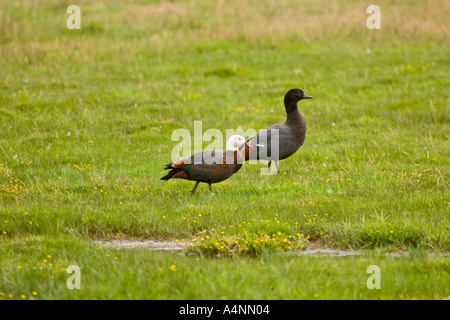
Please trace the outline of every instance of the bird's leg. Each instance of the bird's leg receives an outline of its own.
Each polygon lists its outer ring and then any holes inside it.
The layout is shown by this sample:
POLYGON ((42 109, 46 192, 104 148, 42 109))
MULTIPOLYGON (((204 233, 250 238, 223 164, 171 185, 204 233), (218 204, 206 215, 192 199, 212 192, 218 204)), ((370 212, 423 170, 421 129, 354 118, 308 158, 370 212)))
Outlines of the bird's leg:
POLYGON ((195 194, 196 189, 198 185, 198 184, 201 182, 197 181, 194 187, 191 191, 192 196, 194 194, 195 194))
POLYGON ((209 183, 209 189, 211 193, 214 193, 212 189, 212 185, 213 184, 209 183))
POLYGON ((277 173, 280 173, 279 168, 279 160, 275 160, 275 164, 277 173))
MULTIPOLYGON (((274 160, 276 169, 276 173, 280 173, 279 168, 279 160, 274 160)), ((269 160, 268 165, 268 167, 269 173, 270 171, 272 160, 269 160)))

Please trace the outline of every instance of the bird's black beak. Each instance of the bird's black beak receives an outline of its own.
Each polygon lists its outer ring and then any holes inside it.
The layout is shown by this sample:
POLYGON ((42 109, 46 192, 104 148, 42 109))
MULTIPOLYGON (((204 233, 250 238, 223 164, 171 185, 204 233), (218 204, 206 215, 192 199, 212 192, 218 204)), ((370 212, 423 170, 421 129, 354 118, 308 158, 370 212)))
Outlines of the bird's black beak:
POLYGON ((250 149, 251 146, 246 140, 244 144, 245 147, 249 147, 250 149))
POLYGON ((314 97, 304 94, 302 99, 311 99, 314 97))

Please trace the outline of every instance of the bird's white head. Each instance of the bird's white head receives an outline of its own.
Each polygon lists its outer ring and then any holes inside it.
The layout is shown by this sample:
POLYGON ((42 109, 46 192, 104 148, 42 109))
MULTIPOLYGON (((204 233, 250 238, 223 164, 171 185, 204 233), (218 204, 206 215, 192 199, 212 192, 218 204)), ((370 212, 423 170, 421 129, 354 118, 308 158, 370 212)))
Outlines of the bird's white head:
POLYGON ((231 151, 235 151, 239 149, 239 147, 244 146, 242 145, 247 145, 246 141, 244 137, 239 135, 232 135, 227 141, 226 145, 226 149, 231 151))

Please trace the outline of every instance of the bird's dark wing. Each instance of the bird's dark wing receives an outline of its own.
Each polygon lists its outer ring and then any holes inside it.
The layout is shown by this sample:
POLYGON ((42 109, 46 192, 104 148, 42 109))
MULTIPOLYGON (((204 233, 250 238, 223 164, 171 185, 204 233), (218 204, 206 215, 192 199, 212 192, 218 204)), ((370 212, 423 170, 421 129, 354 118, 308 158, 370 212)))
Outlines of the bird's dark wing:
POLYGON ((270 160, 277 160, 278 156, 280 133, 282 131, 284 123, 279 123, 262 130, 257 134, 249 139, 248 142, 253 146, 249 148, 249 152, 245 156, 245 160, 257 160, 261 159, 270 160), (263 145, 262 147, 258 147, 254 146, 256 144, 263 145))

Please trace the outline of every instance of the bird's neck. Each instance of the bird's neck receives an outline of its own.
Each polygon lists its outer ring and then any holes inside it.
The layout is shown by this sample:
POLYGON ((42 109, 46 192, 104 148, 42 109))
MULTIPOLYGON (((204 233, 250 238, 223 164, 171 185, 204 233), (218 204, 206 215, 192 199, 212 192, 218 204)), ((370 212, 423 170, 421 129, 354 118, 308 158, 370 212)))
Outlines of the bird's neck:
POLYGON ((233 165, 242 165, 242 164, 245 160, 245 148, 237 148, 234 150, 227 150, 226 153, 226 164, 233 165))
POLYGON ((236 155, 236 157, 240 157, 245 155, 245 153, 246 147, 244 146, 242 146, 238 148, 235 153, 236 155))
POLYGON ((295 135, 302 136, 306 133, 306 122, 303 116, 299 111, 297 108, 296 110, 291 112, 287 113, 287 116, 286 125, 292 129, 295 135))
POLYGON ((285 99, 284 103, 286 111, 286 113, 296 112, 294 111, 298 110, 297 101, 293 101, 291 100, 285 99))
POLYGON ((297 124, 300 122, 304 121, 302 114, 299 111, 297 105, 297 103, 293 103, 290 105, 286 104, 286 108, 287 116, 286 122, 288 125, 291 124, 297 124))

